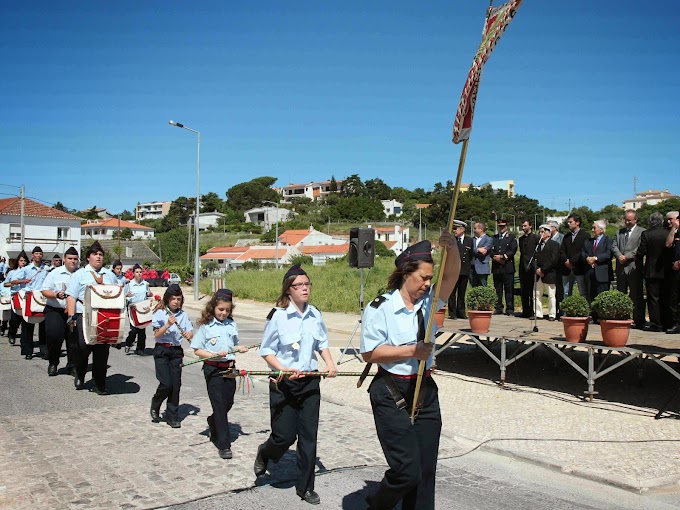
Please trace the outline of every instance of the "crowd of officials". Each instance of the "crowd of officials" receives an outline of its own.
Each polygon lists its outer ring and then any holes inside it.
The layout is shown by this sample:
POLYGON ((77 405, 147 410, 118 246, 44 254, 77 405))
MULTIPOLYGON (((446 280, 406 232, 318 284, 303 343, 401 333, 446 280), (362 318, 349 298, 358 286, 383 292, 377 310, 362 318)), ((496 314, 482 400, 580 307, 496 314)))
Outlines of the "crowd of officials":
POLYGON ((593 222, 589 234, 578 213, 567 216, 568 233, 560 233, 558 222, 551 221, 539 226, 536 233, 530 218, 521 223, 522 234, 518 238, 508 231, 507 220, 497 220, 498 233, 488 236, 485 223, 475 222, 473 236, 466 235, 466 223, 457 221, 455 233, 461 255, 461 275, 448 303, 448 318, 465 318, 465 295, 469 280, 471 286, 489 285, 490 275, 497 294, 495 313, 531 318, 560 319, 560 302, 564 297, 572 295, 574 288, 591 303, 598 294, 613 287, 629 295, 634 304, 633 327, 654 332, 678 333, 678 302, 680 298, 680 235, 678 211, 667 212, 666 217, 657 212, 650 216, 648 230, 639 225, 636 210, 626 210, 623 216, 623 225, 613 237, 605 235, 606 223, 600 220, 593 222), (522 302, 521 312, 515 314, 514 301, 516 273, 522 302), (543 310, 543 294, 548 294, 548 310, 543 310), (515 255, 519 249, 518 269, 515 269, 515 255))

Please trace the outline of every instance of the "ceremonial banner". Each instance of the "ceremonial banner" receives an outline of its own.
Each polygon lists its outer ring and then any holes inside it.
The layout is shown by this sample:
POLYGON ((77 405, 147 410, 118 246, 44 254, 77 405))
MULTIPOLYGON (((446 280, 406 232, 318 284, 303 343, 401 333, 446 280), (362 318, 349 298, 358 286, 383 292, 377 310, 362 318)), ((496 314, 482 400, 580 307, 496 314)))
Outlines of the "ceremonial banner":
POLYGON ((511 0, 500 6, 490 8, 488 13, 483 32, 482 41, 474 59, 465 84, 457 110, 453 128, 453 144, 469 139, 479 83, 483 66, 487 60, 501 36, 514 17, 517 10, 523 0, 511 0))

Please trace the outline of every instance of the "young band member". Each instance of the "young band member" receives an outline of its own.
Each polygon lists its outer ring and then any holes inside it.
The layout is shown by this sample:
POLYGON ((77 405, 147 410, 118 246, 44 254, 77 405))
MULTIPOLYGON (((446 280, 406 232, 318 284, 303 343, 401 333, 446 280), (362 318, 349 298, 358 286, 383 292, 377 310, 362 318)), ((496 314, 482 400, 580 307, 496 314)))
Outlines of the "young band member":
MULTIPOLYGON (((429 371, 433 360, 434 328, 428 345, 423 342, 434 296, 432 284, 434 267, 430 241, 423 241, 409 247, 395 259, 396 268, 390 276, 387 284, 388 292, 374 299, 364 312, 362 321, 361 352, 366 362, 379 364, 379 369, 368 389, 378 437, 389 467, 377 491, 366 499, 370 509, 391 509, 401 501, 403 510, 429 510, 435 507, 435 478, 439 441, 442 426, 437 387, 429 371), (419 412, 413 425, 410 418, 420 360, 427 360, 418 401, 419 412)), ((449 247, 436 310, 443 307, 456 284, 460 268, 459 251, 451 234, 444 232, 439 240, 439 245, 449 247)))
MULTIPOLYGON (((326 327, 318 309, 308 303, 311 292, 311 281, 300 265, 296 264, 287 271, 283 279, 282 290, 275 307, 267 317, 260 353, 272 370, 317 371, 318 365, 315 353, 320 353, 329 372, 329 377, 335 377, 337 373, 328 345, 328 339, 326 327)), ((317 433, 318 429, 320 398, 320 382, 318 377, 306 377, 295 374, 270 383, 271 433, 267 441, 259 446, 254 466, 256 477, 265 474, 269 459, 277 463, 297 438, 297 463, 300 472, 296 484, 296 494, 310 504, 319 504, 320 498, 314 490, 317 433)))
POLYGON ((61 354, 61 347, 66 338, 67 358, 67 372, 73 371, 75 376, 75 366, 73 353, 74 347, 71 340, 70 330, 67 326, 66 297, 66 289, 72 275, 77 271, 79 263, 79 255, 75 247, 70 247, 64 254, 64 265, 54 266, 43 282, 41 290, 43 295, 47 299, 45 311, 45 324, 48 355, 48 375, 56 377, 61 354))
MULTIPOLYGON (((153 296, 148 283, 142 280, 142 268, 137 263, 133 268, 133 280, 127 282, 125 289, 126 298, 128 302, 128 306, 141 302, 153 296)), ((146 337, 146 329, 134 327, 130 323, 130 331, 126 340, 125 352, 128 353, 137 337, 137 347, 134 353, 141 356, 145 355, 146 337)))
MULTIPOLYGON (((17 257, 15 263, 15 268, 7 272, 3 287, 8 288, 10 292, 10 296, 12 299, 17 292, 24 288, 26 284, 19 281, 22 270, 29 262, 27 254, 23 250, 17 257)), ((8 340, 10 345, 15 345, 18 328, 22 323, 22 318, 12 309, 9 323, 8 340)), ((32 352, 26 352, 22 345, 21 355, 25 355, 27 360, 32 358, 32 352)))
POLYGON ((97 240, 86 250, 86 259, 89 263, 84 267, 79 269, 70 277, 66 290, 66 301, 69 327, 74 328, 76 333, 74 355, 77 375, 74 380, 75 389, 81 391, 84 387, 84 380, 87 370, 89 356, 92 354, 92 376, 94 383, 93 391, 100 395, 107 395, 106 382, 110 344, 87 345, 85 341, 83 319, 84 303, 86 287, 104 284, 113 285, 118 284, 112 272, 103 267, 104 255, 104 250, 97 240))
POLYGON ((181 423, 178 416, 179 398, 181 383, 181 365, 184 354, 182 343, 183 339, 191 340, 193 336, 193 328, 188 316, 182 309, 184 299, 180 286, 172 283, 168 288, 163 297, 163 308, 156 311, 153 316, 152 326, 156 342, 153 353, 156 373, 159 385, 152 399, 150 411, 152 422, 156 423, 160 422, 160 408, 163 401, 167 399, 165 418, 168 425, 174 428, 181 428, 181 423))
MULTIPOLYGON (((15 278, 19 281, 25 284, 24 289, 26 292, 30 292, 41 289, 43 281, 47 274, 47 266, 42 262, 43 256, 43 251, 39 246, 35 246, 32 251, 32 262, 22 268, 15 278)), ((31 359, 33 355, 34 344, 33 340, 34 328, 35 324, 22 320, 21 345, 21 350, 26 359, 31 359)), ((39 324, 39 343, 40 353, 43 358, 47 359, 45 332, 45 326, 44 321, 39 324)))
POLYGON ((122 268, 123 266, 121 261, 118 259, 113 262, 112 267, 112 271, 116 279, 118 284, 124 286, 127 282, 125 276, 122 272, 122 268))
POLYGON ((212 415, 207 418, 211 440, 218 449, 220 457, 224 459, 232 459, 231 442, 229 428, 228 413, 233 405, 237 381, 233 378, 222 377, 221 371, 228 369, 233 369, 235 365, 235 357, 232 351, 247 352, 246 348, 238 345, 239 340, 237 327, 232 317, 234 307, 232 291, 228 289, 219 289, 207 304, 197 324, 198 329, 190 344, 198 358, 208 358, 219 353, 219 357, 204 361, 203 370, 207 388, 213 411, 212 415))

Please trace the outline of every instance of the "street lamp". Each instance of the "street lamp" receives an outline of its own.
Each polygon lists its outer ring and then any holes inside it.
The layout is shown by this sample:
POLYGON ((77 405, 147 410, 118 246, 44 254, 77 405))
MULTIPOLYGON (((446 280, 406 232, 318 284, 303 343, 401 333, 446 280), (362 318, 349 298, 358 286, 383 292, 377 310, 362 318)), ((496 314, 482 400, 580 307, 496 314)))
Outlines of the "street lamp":
POLYGON ((276 238, 275 253, 275 261, 276 259, 275 266, 277 270, 279 267, 279 259, 278 255, 279 245, 279 238, 278 231, 279 217, 278 212, 279 204, 271 201, 264 201, 261 203, 266 203, 274 205, 276 208, 276 225, 275 234, 276 238))
POLYGON ((170 120, 169 124, 176 127, 184 129, 197 134, 198 149, 197 154, 197 180, 196 203, 195 219, 194 223, 195 233, 195 253, 194 276, 194 300, 198 302, 199 296, 199 283, 200 275, 199 252, 199 235, 200 201, 200 131, 192 129, 180 123, 170 120))
POLYGON ((415 206, 419 211, 419 233, 418 242, 422 241, 422 211, 424 208, 428 208, 431 204, 416 204, 415 206))

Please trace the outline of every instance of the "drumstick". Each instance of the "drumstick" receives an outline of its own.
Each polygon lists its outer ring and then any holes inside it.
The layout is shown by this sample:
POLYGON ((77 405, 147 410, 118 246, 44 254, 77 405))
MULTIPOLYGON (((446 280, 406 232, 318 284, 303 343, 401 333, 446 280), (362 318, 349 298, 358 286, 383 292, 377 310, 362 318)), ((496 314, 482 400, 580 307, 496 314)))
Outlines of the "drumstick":
MULTIPOLYGON (((174 312, 172 312, 168 306, 161 302, 162 304, 163 309, 171 316, 175 316, 174 312)), ((179 325, 176 321, 174 325, 175 325, 182 336, 184 337, 186 333, 180 325, 179 325)))

